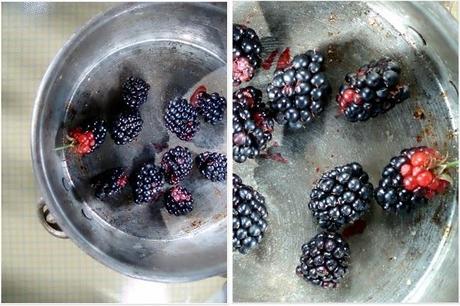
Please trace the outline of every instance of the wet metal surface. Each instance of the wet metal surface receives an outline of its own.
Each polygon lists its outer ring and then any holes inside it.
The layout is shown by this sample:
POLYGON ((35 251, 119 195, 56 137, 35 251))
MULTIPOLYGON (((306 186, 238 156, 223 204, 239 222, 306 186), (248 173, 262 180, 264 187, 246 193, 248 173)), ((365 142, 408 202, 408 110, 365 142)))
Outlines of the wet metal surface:
MULTIPOLYGON (((458 257, 457 190, 452 190, 411 214, 398 216, 386 214, 374 201, 371 206, 371 211, 364 219, 366 227, 362 233, 351 236, 348 240, 351 250, 351 268, 339 289, 325 290, 305 282, 294 274, 299 259, 301 245, 311 239, 319 230, 307 208, 309 193, 314 182, 328 169, 353 161, 361 163, 375 186, 384 166, 405 147, 431 145, 455 158, 458 150, 457 141, 458 95, 456 90, 458 75, 457 24, 438 4, 334 2, 235 2, 234 7, 234 21, 254 28, 261 38, 265 58, 276 48, 280 51, 289 46, 292 55, 314 48, 320 49, 326 56, 326 73, 334 89, 329 104, 319 118, 303 130, 292 131, 276 126, 272 146, 276 141, 280 146, 269 148, 270 153, 280 153, 288 162, 284 163, 262 158, 235 165, 235 172, 241 175, 245 183, 253 186, 266 197, 269 214, 269 229, 261 245, 250 255, 234 254, 234 302, 371 302, 447 300, 454 301, 458 294, 458 257), (338 114, 334 96, 346 73, 355 70, 363 64, 383 56, 390 56, 401 62, 403 78, 411 87, 411 98, 387 113, 365 122, 351 123, 338 114), (435 17, 445 23, 439 24, 435 17), (421 109, 425 117, 419 115, 421 109)), ((251 83, 244 85, 252 85, 264 91, 271 78, 274 68, 268 71, 260 69, 251 83)))

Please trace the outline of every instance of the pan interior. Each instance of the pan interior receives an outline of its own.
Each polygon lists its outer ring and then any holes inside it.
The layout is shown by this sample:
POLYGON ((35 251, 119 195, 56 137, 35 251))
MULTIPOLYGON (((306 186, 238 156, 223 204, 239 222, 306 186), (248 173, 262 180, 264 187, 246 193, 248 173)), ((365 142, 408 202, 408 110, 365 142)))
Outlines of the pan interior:
MULTIPOLYGON (((451 111, 458 102, 455 90, 456 77, 446 78, 447 68, 438 66, 420 42, 398 31, 367 4, 360 2, 236 2, 234 9, 234 22, 244 24, 255 29, 261 39, 265 58, 272 50, 290 47, 291 56, 317 47, 326 55, 326 73, 333 90, 330 102, 320 117, 306 128, 298 131, 291 131, 276 125, 273 142, 280 144, 269 149, 271 153, 283 155, 287 163, 261 158, 234 165, 234 171, 241 176, 245 183, 251 185, 266 197, 269 215, 269 229, 260 246, 247 256, 234 253, 234 301, 239 302, 376 302, 402 301, 422 282, 427 282, 425 271, 435 271, 447 252, 447 247, 457 239, 455 190, 408 214, 396 215, 386 214, 374 201, 365 220, 366 227, 363 233, 347 239, 351 249, 351 268, 339 289, 326 290, 307 283, 294 274, 301 254, 301 246, 320 231, 307 208, 311 187, 324 171, 354 161, 361 163, 375 186, 385 165, 404 148, 421 145, 434 146, 454 158, 457 154, 457 139, 453 135, 455 118, 451 111), (372 60, 387 55, 401 62, 403 77, 411 87, 411 98, 385 114, 364 122, 350 123, 338 115, 335 96, 345 74, 372 60), (422 120, 413 115, 420 109, 426 117, 422 120)), ((270 71, 259 70, 257 75, 249 84, 261 89, 267 99, 265 89, 274 71, 273 66, 270 71)), ((396 13, 401 4, 391 4, 396 13)))
POLYGON ((93 211, 100 221, 126 233, 140 238, 163 240, 175 239, 203 229, 225 217, 225 183, 212 183, 203 177, 194 167, 192 172, 182 184, 193 193, 194 200, 194 209, 189 215, 178 217, 168 214, 163 205, 163 196, 153 203, 136 205, 133 201, 132 189, 129 185, 119 196, 104 202, 96 199, 90 185, 90 179, 105 170, 115 167, 127 167, 130 171, 137 169, 142 163, 152 161, 159 165, 162 156, 168 149, 179 145, 189 148, 194 157, 204 151, 224 151, 225 128, 223 123, 213 126, 202 122, 200 130, 192 142, 183 142, 165 129, 163 118, 165 106, 172 98, 184 96, 188 99, 196 86, 203 84, 210 90, 225 95, 225 71, 222 60, 209 51, 194 45, 178 41, 162 40, 145 42, 129 46, 111 54, 96 64, 77 87, 71 99, 66 115, 65 123, 75 126, 78 122, 99 113, 108 121, 120 110, 121 100, 121 83, 131 75, 143 78, 151 87, 147 101, 140 109, 144 124, 139 137, 134 141, 125 145, 116 145, 108 133, 106 140, 99 149, 85 157, 77 158, 71 153, 66 153, 65 164, 70 182, 76 195, 84 204, 86 209, 93 211))

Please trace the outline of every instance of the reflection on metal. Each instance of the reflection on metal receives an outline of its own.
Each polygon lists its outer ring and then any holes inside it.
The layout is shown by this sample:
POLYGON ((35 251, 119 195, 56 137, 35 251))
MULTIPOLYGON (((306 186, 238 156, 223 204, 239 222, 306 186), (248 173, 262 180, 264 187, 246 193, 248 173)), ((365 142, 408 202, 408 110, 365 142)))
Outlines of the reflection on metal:
POLYGON ((43 200, 39 202, 38 207, 38 217, 40 222, 43 226, 49 233, 55 237, 64 239, 69 237, 67 237, 67 236, 57 223, 54 217, 49 210, 45 202, 43 200))

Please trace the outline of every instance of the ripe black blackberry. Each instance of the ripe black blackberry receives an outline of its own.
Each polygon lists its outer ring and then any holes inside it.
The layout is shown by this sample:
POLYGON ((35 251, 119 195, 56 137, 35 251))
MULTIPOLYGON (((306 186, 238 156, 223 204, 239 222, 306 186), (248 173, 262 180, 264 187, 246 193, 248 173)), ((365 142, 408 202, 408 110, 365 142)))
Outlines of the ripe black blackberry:
POLYGON ((363 66, 355 73, 350 73, 345 76, 345 84, 341 85, 336 100, 342 113, 345 115, 346 119, 353 122, 358 121, 365 121, 389 110, 399 103, 409 98, 409 86, 401 84, 400 79, 401 70, 397 62, 392 59, 386 57, 377 61, 373 61, 368 64, 363 66))
POLYGON ((128 181, 128 177, 124 168, 119 167, 117 168, 113 168, 105 171, 94 178, 91 185, 95 191, 95 196, 102 200, 108 197, 115 195, 121 191, 126 185, 128 181))
POLYGON ((193 164, 192 155, 190 151, 184 147, 178 146, 167 151, 163 156, 161 161, 161 165, 164 170, 166 182, 170 184, 176 184, 182 181, 190 172, 192 168, 193 164))
POLYGON ((232 241, 233 245, 233 250, 245 254, 258 245, 261 241, 268 226, 267 219, 268 215, 264 197, 258 192, 251 187, 243 184, 241 178, 235 174, 233 176, 233 237, 232 241))
POLYGON ((352 163, 335 168, 323 174, 322 176, 311 192, 310 197, 311 199, 308 206, 321 227, 327 230, 334 231, 338 230, 344 225, 352 223, 364 215, 369 209, 369 204, 373 196, 373 187, 369 180, 368 174, 363 170, 361 165, 357 163, 352 163))
POLYGON ((226 101, 225 97, 223 97, 216 93, 209 94, 205 92, 200 95, 197 102, 197 109, 198 113, 202 116, 204 121, 213 125, 214 125, 223 120, 226 107, 226 101))
POLYGON ((260 154, 261 150, 265 149, 272 136, 274 125, 274 121, 268 114, 266 105, 262 101, 262 95, 261 91, 251 86, 240 89, 233 93, 233 159, 237 162, 241 163, 245 161, 249 158, 255 158, 260 154))
POLYGON ((168 190, 164 198, 164 203, 165 207, 170 214, 178 216, 187 214, 193 210, 193 198, 191 193, 183 187, 178 185, 174 186, 168 190))
POLYGON ((140 133, 142 129, 143 123, 139 110, 125 110, 118 114, 115 118, 111 123, 110 128, 109 126, 111 136, 116 145, 122 145, 126 144, 135 140, 140 133))
POLYGON ((161 168, 156 166, 152 163, 144 163, 135 173, 132 181, 134 194, 135 202, 136 203, 150 202, 157 199, 161 193, 163 189, 164 182, 164 172, 161 168))
POLYGON ((186 99, 180 98, 176 98, 170 101, 167 106, 166 112, 164 116, 165 124, 166 128, 173 133, 180 139, 186 141, 190 141, 195 135, 198 132, 200 123, 197 117, 197 111, 186 99))
POLYGON ((310 50, 303 54, 296 55, 291 62, 286 68, 275 71, 273 79, 267 88, 269 101, 269 106, 277 123, 283 125, 287 125, 292 128, 299 128, 304 126, 311 121, 323 111, 328 99, 330 91, 330 85, 326 75, 322 72, 324 59, 323 55, 317 51, 310 50))
POLYGON ((146 102, 150 85, 142 79, 131 76, 122 84, 122 99, 124 104, 129 107, 134 108, 138 108, 146 102))
POLYGON ((261 45, 259 37, 254 30, 245 26, 237 24, 233 24, 233 85, 236 86, 243 82, 247 82, 253 78, 255 70, 260 67, 261 61, 261 45))
POLYGON ((219 181, 225 181, 226 177, 227 165, 227 160, 226 155, 220 153, 214 152, 203 152, 196 157, 196 163, 201 174, 208 179, 214 182, 219 181))
POLYGON ((348 270, 349 263, 350 251, 348 243, 337 233, 322 232, 301 247, 302 253, 299 264, 296 269, 296 274, 305 280, 325 288, 336 288, 348 270))

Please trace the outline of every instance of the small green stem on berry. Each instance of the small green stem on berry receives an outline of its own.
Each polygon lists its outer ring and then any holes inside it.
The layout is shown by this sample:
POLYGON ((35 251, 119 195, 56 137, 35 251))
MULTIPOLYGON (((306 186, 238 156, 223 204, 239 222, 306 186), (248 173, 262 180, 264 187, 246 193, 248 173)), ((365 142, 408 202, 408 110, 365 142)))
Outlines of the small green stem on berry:
POLYGON ((455 160, 457 161, 454 161, 447 163, 443 165, 446 168, 444 169, 454 168, 458 167, 459 163, 459 160, 455 160))
POLYGON ((54 148, 54 152, 55 151, 63 150, 67 148, 75 146, 74 145, 73 141, 72 143, 65 145, 60 147, 54 148))

